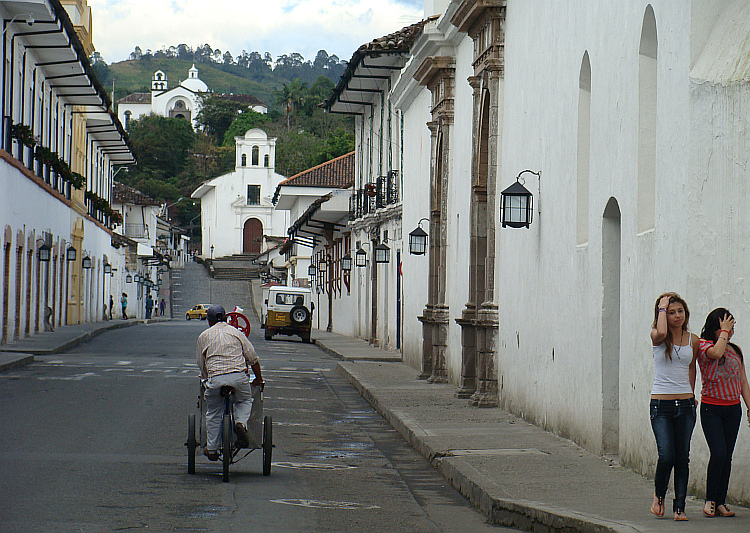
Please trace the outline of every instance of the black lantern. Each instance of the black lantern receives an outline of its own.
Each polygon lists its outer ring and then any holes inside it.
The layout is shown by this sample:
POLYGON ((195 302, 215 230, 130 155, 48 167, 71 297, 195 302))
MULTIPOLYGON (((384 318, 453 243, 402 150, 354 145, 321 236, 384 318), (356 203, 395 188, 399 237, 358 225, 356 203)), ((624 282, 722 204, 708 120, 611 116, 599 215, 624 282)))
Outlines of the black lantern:
POLYGON ((352 269, 352 263, 353 263, 351 255, 348 253, 342 257, 341 262, 341 267, 344 272, 350 272, 352 269))
POLYGON ((76 258, 77 252, 75 248, 71 246, 69 246, 66 250, 66 261, 74 261, 76 258))
POLYGON ((140 283, 142 279, 140 275, 141 274, 136 273, 135 277, 135 281, 136 283, 140 283))
POLYGON ((314 264, 310 264, 308 268, 308 277, 313 279, 316 278, 317 274, 317 269, 315 265, 314 264))
POLYGON ((127 283, 131 283, 133 282, 133 278, 131 274, 128 273, 126 276, 125 282, 127 283))
POLYGON ((517 181, 501 193, 502 200, 501 207, 501 217, 502 227, 524 228, 529 228, 532 221, 533 213, 533 195, 524 186, 520 180, 522 174, 528 172, 540 176, 541 172, 537 173, 529 170, 524 170, 516 178, 517 181))
POLYGON ((107 263, 105 263, 104 266, 104 273, 107 274, 112 274, 112 269, 111 264, 107 263))
POLYGON ((355 263, 357 267, 364 267, 366 266, 367 258, 367 254, 360 246, 355 253, 355 263))
POLYGON ((92 267, 92 262, 91 257, 87 256, 82 259, 82 267, 85 269, 91 269, 92 267))
POLYGON ((41 245, 38 249, 38 257, 39 261, 44 262, 49 262, 51 254, 51 247, 45 243, 41 245))
POLYGON ((428 235, 421 227, 422 221, 426 221, 429 219, 423 218, 418 223, 418 227, 409 234, 409 250, 412 255, 424 255, 426 252, 428 239, 428 235))
POLYGON ((375 262, 379 264, 385 263, 389 263, 390 259, 390 248, 386 244, 382 243, 375 246, 374 251, 375 262))
POLYGON ((327 263, 325 257, 321 257, 318 261, 318 269, 321 274, 325 272, 327 263))

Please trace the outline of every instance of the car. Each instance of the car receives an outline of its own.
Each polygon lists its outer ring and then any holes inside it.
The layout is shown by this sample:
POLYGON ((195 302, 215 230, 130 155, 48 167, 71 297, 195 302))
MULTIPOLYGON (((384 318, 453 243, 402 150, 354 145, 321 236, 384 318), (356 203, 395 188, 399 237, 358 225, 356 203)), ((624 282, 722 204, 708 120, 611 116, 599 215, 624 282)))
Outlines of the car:
POLYGON ((198 304, 191 309, 187 311, 185 316, 186 320, 191 320, 192 318, 196 318, 204 321, 207 317, 207 311, 211 304, 198 304))
POLYGON ((304 343, 312 342, 310 337, 314 304, 312 300, 312 293, 309 288, 280 286, 273 286, 269 288, 268 295, 264 302, 267 309, 264 340, 271 340, 275 334, 294 335, 299 335, 304 343))

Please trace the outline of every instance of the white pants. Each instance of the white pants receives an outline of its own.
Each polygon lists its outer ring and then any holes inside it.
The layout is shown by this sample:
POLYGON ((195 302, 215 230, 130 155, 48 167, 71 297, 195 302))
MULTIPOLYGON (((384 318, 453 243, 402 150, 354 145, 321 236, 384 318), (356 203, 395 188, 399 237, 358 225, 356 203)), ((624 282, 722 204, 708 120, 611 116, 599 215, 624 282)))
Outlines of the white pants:
POLYGON ((207 380, 205 393, 206 409, 207 449, 212 450, 219 450, 222 420, 224 412, 224 399, 220 395, 220 388, 226 385, 234 387, 235 391, 234 402, 234 416, 235 422, 240 422, 247 427, 252 408, 252 393, 251 380, 245 372, 235 372, 212 377, 207 380))

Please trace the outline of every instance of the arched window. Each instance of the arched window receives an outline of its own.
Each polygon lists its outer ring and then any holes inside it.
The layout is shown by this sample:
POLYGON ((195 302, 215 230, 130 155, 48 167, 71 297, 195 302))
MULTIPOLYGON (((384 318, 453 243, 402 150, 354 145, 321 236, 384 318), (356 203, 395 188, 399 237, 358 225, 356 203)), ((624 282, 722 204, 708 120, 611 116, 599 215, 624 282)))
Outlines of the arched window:
POLYGON ((655 187, 656 165, 657 70, 658 60, 658 45, 657 30, 654 12, 652 6, 648 5, 645 12, 643 20, 639 51, 639 113, 638 158, 637 227, 639 233, 653 228, 655 224, 655 187))
POLYGON ((247 166, 247 156, 246 154, 242 154, 241 157, 241 166, 243 167, 247 166))
POLYGON ((267 155, 264 155, 264 167, 269 167, 270 158, 269 154, 265 154, 267 155))
POLYGON ((124 113, 125 122, 124 127, 126 130, 128 128, 129 122, 132 116, 132 114, 130 110, 128 110, 124 112, 124 113))
POLYGON ((259 147, 257 146, 253 146, 252 151, 252 165, 254 166, 258 166, 259 164, 259 147))
POLYGON ((579 76, 578 128, 577 157, 577 245, 588 243, 589 193, 590 137, 591 72, 589 53, 585 51, 582 61, 579 76))
POLYGON ((175 109, 184 109, 185 107, 185 105, 183 101, 179 100, 175 102, 175 109))

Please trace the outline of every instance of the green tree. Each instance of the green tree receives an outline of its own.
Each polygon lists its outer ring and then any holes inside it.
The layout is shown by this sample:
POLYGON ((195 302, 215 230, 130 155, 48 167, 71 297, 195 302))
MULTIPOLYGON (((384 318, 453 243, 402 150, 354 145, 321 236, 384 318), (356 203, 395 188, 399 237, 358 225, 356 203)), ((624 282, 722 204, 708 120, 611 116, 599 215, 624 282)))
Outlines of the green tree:
POLYGON ((196 118, 197 122, 203 126, 203 131, 213 139, 216 144, 220 144, 224 139, 225 133, 240 113, 240 110, 248 108, 245 104, 210 94, 201 96, 201 109, 196 118))
POLYGON ((273 119, 268 115, 251 110, 240 113, 224 134, 223 146, 234 147, 235 142, 234 138, 238 136, 243 136, 248 130, 256 128, 264 129, 264 127, 271 123, 273 119))
POLYGON ((348 153, 355 149, 355 138, 353 133, 346 131, 343 127, 339 127, 334 131, 330 132, 325 142, 315 158, 315 164, 319 164, 330 160, 348 153))
POLYGON ((290 130, 290 116, 297 108, 301 106, 307 96, 307 84, 303 82, 298 78, 287 84, 285 83, 281 88, 274 91, 275 105, 283 107, 285 111, 286 118, 287 130, 290 130))
POLYGON ((156 115, 148 115, 130 122, 128 131, 132 147, 137 160, 135 172, 142 172, 147 170, 164 179, 178 175, 184 168, 189 152, 195 141, 195 133, 190 122, 184 119, 168 118, 156 115))

